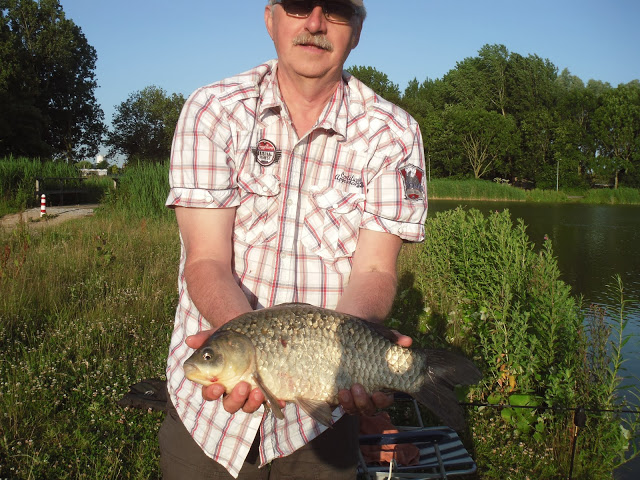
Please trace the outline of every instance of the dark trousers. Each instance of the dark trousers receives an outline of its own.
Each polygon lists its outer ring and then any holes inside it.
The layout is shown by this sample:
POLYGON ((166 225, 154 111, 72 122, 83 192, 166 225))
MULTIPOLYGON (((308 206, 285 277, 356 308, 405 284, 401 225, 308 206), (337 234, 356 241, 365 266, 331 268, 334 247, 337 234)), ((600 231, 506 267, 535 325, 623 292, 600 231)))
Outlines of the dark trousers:
MULTIPOLYGON (((289 479, 344 480, 356 478, 356 471, 358 459, 358 420, 356 416, 345 415, 336 424, 306 445, 287 456, 273 460, 270 465, 259 468, 259 434, 256 438, 241 470, 238 479, 246 480, 251 479, 289 479)), ((169 400, 167 414, 159 432, 159 438, 161 457, 161 467, 164 480, 233 479, 226 469, 206 455, 192 438, 180 419, 173 405, 169 400)))

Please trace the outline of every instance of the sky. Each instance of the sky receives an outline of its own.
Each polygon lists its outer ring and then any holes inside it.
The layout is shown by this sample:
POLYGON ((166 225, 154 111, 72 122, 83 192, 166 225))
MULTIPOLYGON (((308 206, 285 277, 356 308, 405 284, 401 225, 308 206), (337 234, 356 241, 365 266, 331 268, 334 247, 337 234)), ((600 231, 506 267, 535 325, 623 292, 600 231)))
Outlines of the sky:
MULTIPOLYGON (((607 82, 614 86, 640 78, 640 0, 368 0, 364 0, 368 12, 359 44, 347 60, 346 66, 371 66, 382 72, 403 91, 410 80, 440 79, 466 57, 475 57, 484 44, 503 44, 511 52, 526 56, 532 53, 550 61, 561 71, 565 68, 586 82, 591 79, 607 82)), ((96 97, 105 113, 105 121, 110 124, 116 107, 133 93, 153 84, 169 93, 181 93, 186 96, 199 87, 247 70, 276 55, 264 24, 264 0, 59 0, 66 15, 81 28, 89 44, 96 49, 98 58, 96 72, 98 87, 96 97)))

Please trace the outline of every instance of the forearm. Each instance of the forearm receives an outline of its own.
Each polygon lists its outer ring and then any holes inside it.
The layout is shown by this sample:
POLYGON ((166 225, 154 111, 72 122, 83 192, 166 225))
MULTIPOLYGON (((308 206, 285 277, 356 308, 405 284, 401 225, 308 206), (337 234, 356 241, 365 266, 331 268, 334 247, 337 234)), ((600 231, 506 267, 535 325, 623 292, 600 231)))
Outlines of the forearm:
POLYGON ((185 276, 189 295, 199 311, 213 327, 217 328, 239 315, 251 310, 248 300, 237 283, 229 267, 225 266, 214 260, 208 259, 202 259, 185 265, 185 276))
POLYGON ((394 273, 375 271, 370 271, 357 274, 352 276, 339 301, 336 308, 339 311, 353 315, 373 322, 382 323, 391 310, 397 287, 397 278, 394 273))

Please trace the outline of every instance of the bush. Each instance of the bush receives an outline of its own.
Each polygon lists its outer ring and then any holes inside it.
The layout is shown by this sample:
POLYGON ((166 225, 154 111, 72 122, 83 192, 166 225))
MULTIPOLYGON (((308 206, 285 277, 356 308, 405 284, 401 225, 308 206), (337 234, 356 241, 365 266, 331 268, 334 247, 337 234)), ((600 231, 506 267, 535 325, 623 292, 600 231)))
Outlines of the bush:
MULTIPOLYGON (((549 240, 538 253, 528 238, 523 221, 512 222, 508 211, 483 216, 479 211, 458 209, 439 213, 427 221, 425 244, 412 246, 401 256, 399 290, 390 322, 391 326, 412 336, 417 344, 458 349, 474 360, 485 374, 481 384, 471 389, 468 397, 471 401, 510 407, 469 410, 470 435, 483 478, 525 478, 533 472, 543 473, 539 478, 566 478, 570 460, 566 432, 572 427, 573 407, 584 406, 594 410, 615 408, 618 375, 609 368, 617 361, 610 356, 607 330, 595 317, 585 319, 568 286, 563 282, 549 240)), ((623 448, 629 445, 617 414, 602 414, 589 427, 589 440, 582 443, 577 471, 611 472, 620 461, 623 448)))

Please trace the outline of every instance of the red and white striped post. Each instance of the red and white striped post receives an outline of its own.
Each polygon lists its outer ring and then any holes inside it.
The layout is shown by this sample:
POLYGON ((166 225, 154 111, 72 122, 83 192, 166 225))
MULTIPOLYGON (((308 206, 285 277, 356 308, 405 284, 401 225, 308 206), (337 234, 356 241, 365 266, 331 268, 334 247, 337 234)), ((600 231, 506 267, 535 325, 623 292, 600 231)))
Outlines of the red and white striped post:
POLYGON ((40 217, 43 217, 45 214, 46 216, 46 198, 45 194, 42 194, 41 196, 41 200, 40 217))

